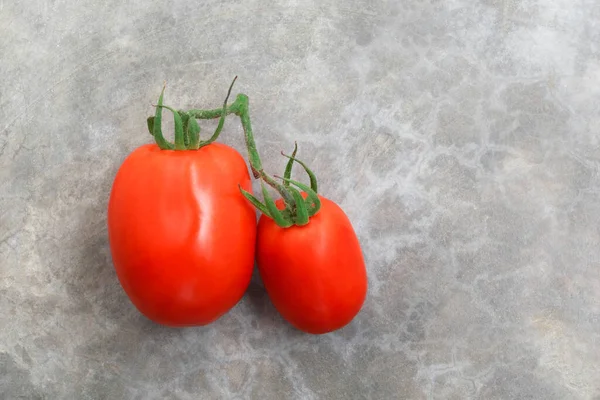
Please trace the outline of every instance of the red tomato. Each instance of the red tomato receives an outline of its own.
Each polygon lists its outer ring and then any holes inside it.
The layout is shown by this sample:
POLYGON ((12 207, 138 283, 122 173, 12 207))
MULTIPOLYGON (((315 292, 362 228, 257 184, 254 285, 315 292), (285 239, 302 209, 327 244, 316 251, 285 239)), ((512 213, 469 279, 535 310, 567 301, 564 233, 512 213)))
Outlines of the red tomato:
MULTIPOLYGON (((367 278, 364 260, 359 242, 348 217, 338 205, 327 199, 319 196, 322 202, 321 210, 312 217, 307 225, 281 228, 270 218, 264 215, 260 217, 257 232, 257 260, 260 274, 268 294, 276 308, 285 319, 298 329, 308 333, 317 334, 327 333, 347 325, 359 312, 365 300, 367 291, 367 278)), ((281 199, 276 203, 279 209, 283 209, 283 203, 281 199)))
POLYGON ((239 191, 238 184, 247 191, 251 189, 251 181, 245 161, 237 151, 223 144, 214 143, 196 150, 175 151, 161 149, 155 144, 144 145, 137 149, 124 161, 115 178, 108 207, 108 229, 111 251, 118 278, 128 296, 140 312, 153 321, 170 326, 204 325, 216 320, 235 305, 242 297, 250 282, 254 262, 256 231, 256 212, 239 191))

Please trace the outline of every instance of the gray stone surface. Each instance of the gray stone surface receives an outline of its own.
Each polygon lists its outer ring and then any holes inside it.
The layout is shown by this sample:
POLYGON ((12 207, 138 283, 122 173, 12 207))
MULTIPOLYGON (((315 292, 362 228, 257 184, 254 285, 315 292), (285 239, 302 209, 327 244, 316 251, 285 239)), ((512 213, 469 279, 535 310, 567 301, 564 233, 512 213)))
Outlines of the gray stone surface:
MULTIPOLYGON (((319 0, 280 2, 249 0, 147 2, 135 1, 3 0, 0 9, 0 399, 600 399, 600 53, 600 3, 596 0, 439 0, 419 1, 319 0), (368 265, 369 295, 363 310, 349 327, 325 336, 307 336, 289 327, 275 311, 256 276, 244 299, 226 316, 207 328, 169 329, 149 323, 134 309, 116 280, 107 243, 106 208, 111 181, 122 160, 133 148, 150 141, 144 123, 165 79, 168 83, 167 100, 178 107, 218 106, 233 75, 240 75, 235 91, 250 95, 257 140, 269 171, 280 171, 285 162, 278 153, 299 141, 300 153, 320 176, 323 194, 341 204, 356 226, 368 265)), ((244 151, 238 120, 230 119, 220 140, 244 151)))

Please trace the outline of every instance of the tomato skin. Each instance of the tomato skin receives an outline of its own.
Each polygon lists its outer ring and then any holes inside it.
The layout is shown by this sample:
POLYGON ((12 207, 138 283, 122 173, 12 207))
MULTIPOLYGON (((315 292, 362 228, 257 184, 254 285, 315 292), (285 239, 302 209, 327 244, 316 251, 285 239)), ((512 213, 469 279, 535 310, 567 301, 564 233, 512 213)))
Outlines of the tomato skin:
MULTIPOLYGON (((299 330, 313 334, 322 334, 336 330, 348 324, 359 312, 365 300, 367 292, 367 276, 364 260, 358 239, 347 216, 337 204, 319 195, 322 205, 319 212, 311 218, 307 225, 281 228, 269 217, 262 215, 259 221, 257 231, 257 261, 260 274, 267 292, 276 308, 285 319, 299 330)), ((279 200, 277 207, 283 209, 283 204, 279 200)))
POLYGON ((251 191, 251 181, 245 161, 235 149, 219 143, 214 143, 196 150, 175 151, 161 149, 155 144, 144 145, 133 151, 124 161, 116 175, 111 192, 108 208, 108 234, 114 266, 121 285, 137 309, 148 318, 160 324, 176 327, 210 324, 231 309, 242 297, 249 284, 254 264, 256 229, 256 212, 239 191, 238 184, 247 191, 251 191))

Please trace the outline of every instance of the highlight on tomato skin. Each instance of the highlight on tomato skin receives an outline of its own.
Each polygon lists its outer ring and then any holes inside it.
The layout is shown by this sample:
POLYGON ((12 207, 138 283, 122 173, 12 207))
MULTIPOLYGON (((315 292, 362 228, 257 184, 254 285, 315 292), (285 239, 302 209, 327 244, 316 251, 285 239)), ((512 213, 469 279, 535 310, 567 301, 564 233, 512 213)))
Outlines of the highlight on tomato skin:
POLYGON ((246 97, 241 96, 229 107, 226 100, 221 109, 178 111, 163 105, 164 88, 153 116, 148 119, 148 128, 155 140, 154 144, 143 145, 136 149, 124 160, 115 177, 110 194, 107 217, 109 244, 115 270, 120 283, 131 301, 141 314, 157 323, 174 327, 205 325, 215 321, 236 305, 247 290, 254 266, 256 234, 256 212, 239 191, 239 186, 251 192, 251 180, 245 160, 237 150, 215 141, 222 128, 225 115, 238 112, 246 97), (161 115, 163 107, 172 112, 175 120, 175 144, 167 142, 161 132, 161 115), (196 119, 220 118, 220 122, 214 134, 207 140, 202 140, 196 119))

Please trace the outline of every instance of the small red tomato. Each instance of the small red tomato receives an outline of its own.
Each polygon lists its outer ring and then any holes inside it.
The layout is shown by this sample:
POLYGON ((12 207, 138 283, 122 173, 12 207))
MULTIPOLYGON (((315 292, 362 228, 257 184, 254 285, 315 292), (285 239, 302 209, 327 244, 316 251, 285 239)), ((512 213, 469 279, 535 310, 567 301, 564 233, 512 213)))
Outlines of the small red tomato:
MULTIPOLYGON (((267 292, 276 308, 284 318, 297 328, 308 333, 317 334, 327 333, 347 325, 359 312, 365 300, 367 291, 367 278, 365 265, 359 242, 348 217, 338 205, 320 195, 321 209, 306 225, 283 228, 277 225, 274 220, 264 215, 260 217, 257 236, 257 261, 260 274, 267 292)), ((283 209, 283 202, 280 198, 277 202, 278 209, 283 209)))
POLYGON ((368 286, 366 269, 361 247, 356 234, 347 216, 337 204, 317 194, 318 183, 314 173, 301 161, 296 159, 297 145, 289 159, 281 183, 265 172, 254 139, 249 114, 249 106, 246 101, 239 114, 244 129, 250 164, 255 178, 260 179, 264 203, 242 188, 241 192, 262 214, 258 222, 256 251, 258 268, 266 290, 274 305, 284 318, 298 329, 308 333, 321 334, 336 330, 348 324, 359 312, 365 300, 368 286), (290 179, 294 163, 298 163, 310 177, 310 186, 290 179), (266 188, 265 183, 274 188, 282 196, 276 203, 266 188))

